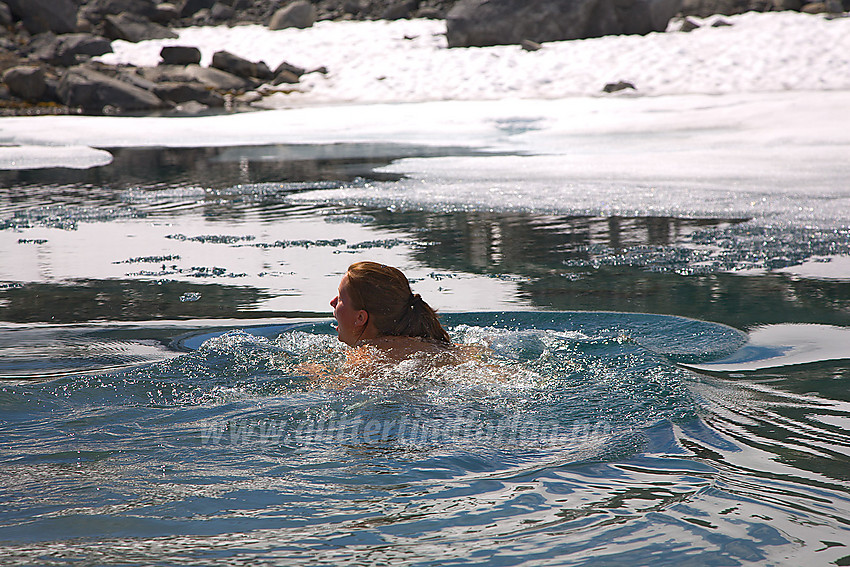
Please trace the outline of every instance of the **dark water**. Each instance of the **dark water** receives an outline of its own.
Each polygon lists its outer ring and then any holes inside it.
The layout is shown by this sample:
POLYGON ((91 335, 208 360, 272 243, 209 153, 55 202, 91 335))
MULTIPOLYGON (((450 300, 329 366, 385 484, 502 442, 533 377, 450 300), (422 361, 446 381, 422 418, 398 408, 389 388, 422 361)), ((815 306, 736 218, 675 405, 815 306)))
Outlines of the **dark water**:
POLYGON ((742 218, 597 217, 476 209, 448 211, 290 199, 303 191, 394 182, 372 169, 404 156, 469 154, 460 148, 342 145, 212 149, 115 149, 113 165, 89 170, 40 170, 0 173, 0 461, 0 563, 30 565, 294 565, 386 564, 605 565, 850 565, 850 363, 850 277, 803 277, 787 267, 847 255, 846 233, 794 227, 757 228, 742 218), (368 383, 313 382, 298 365, 316 362, 335 369, 344 355, 328 320, 330 299, 347 264, 365 257, 402 266, 425 297, 441 310, 455 341, 488 346, 486 359, 434 371, 408 364, 387 368, 368 383))

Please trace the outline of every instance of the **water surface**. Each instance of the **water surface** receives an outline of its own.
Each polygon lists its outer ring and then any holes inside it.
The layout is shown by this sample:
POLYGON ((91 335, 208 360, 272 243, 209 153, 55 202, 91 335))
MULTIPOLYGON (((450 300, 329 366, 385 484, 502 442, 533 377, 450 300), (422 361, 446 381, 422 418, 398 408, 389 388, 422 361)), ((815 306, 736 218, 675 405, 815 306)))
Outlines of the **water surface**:
POLYGON ((400 188, 410 180, 383 167, 403 157, 476 157, 464 148, 344 144, 340 145, 165 149, 112 149, 113 164, 87 170, 46 169, 3 172, 0 194, 0 435, 4 479, 0 484, 0 555, 8 563, 32 565, 189 564, 393 564, 734 565, 850 564, 850 448, 848 399, 850 275, 816 269, 846 259, 850 237, 845 229, 758 223, 743 215, 607 215, 584 211, 476 206, 443 208, 392 198, 363 201, 356 195, 400 188), (327 305, 347 264, 365 257, 401 266, 432 305, 440 309, 455 341, 487 346, 485 359, 424 373, 414 364, 388 368, 372 381, 313 380, 298 366, 308 361, 337 369, 345 352, 334 336, 327 305))

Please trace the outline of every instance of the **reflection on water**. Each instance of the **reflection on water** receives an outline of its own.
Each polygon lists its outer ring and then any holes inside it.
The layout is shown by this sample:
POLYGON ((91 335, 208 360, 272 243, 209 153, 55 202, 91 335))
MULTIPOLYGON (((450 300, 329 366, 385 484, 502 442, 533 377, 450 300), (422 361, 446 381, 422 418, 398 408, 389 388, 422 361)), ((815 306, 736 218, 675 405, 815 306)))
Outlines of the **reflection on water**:
POLYGON ((467 210, 443 211, 292 199, 303 191, 352 186, 369 189, 392 181, 372 170, 399 157, 462 154, 457 148, 341 144, 333 146, 268 146, 207 149, 114 149, 111 166, 86 170, 0 172, 0 376, 0 437, 4 478, 0 483, 0 554, 5 562, 33 565, 100 564, 459 564, 683 565, 850 564, 847 534, 850 525, 848 371, 841 345, 803 365, 690 371, 717 360, 734 362, 765 324, 812 323, 799 338, 817 340, 808 330, 850 325, 849 279, 800 278, 780 269, 806 259, 821 263, 848 252, 849 234, 782 227, 754 230, 746 219, 630 218, 467 210), (385 381, 336 387, 316 383, 298 369, 301 363, 335 364, 343 352, 327 320, 328 302, 346 265, 363 257, 402 266, 425 297, 441 310, 457 341, 487 345, 490 358, 430 376, 394 368, 385 381), (254 327, 270 320, 299 328, 254 327))

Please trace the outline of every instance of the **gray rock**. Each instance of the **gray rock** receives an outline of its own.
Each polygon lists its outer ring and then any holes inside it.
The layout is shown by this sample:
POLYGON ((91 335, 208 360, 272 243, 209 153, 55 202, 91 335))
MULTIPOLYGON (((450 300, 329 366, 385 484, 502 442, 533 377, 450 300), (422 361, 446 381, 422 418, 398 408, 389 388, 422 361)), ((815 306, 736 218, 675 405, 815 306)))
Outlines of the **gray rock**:
POLYGON ((31 33, 41 33, 49 31, 57 33, 69 33, 75 31, 77 20, 77 6, 70 0, 4 0, 14 15, 21 19, 26 29, 31 33))
POLYGON ((210 17, 215 21, 222 21, 227 20, 233 17, 235 12, 234 12, 233 8, 221 2, 216 2, 210 10, 210 17))
POLYGON ((460 0, 447 15, 447 38, 450 47, 484 46, 506 44, 517 44, 525 39, 538 43, 594 37, 615 34, 643 34, 666 29, 667 23, 678 11, 681 0, 460 0))
POLYGON ((525 39, 520 42, 520 44, 522 49, 526 51, 536 51, 540 50, 543 46, 539 43, 529 40, 525 39))
POLYGON ((342 9, 344 14, 357 15, 361 13, 366 7, 360 0, 344 0, 342 9))
POLYGON ((686 17, 683 21, 679 31, 687 33, 699 28, 700 24, 690 17, 686 17))
POLYGON ((252 62, 240 57, 226 51, 219 51, 213 54, 211 67, 224 71, 236 76, 246 78, 258 78, 262 80, 270 80, 275 76, 264 62, 252 62))
POLYGON ((150 19, 155 22, 160 24, 167 25, 180 18, 180 11, 175 4, 164 2, 156 6, 156 10, 150 19))
POLYGON ((111 42, 105 38, 86 33, 65 34, 57 36, 50 33, 37 35, 31 42, 30 58, 47 62, 53 65, 64 66, 70 66, 76 64, 81 55, 87 58, 101 55, 112 52, 111 42))
POLYGON ((189 101, 177 105, 174 110, 180 114, 191 115, 199 114, 207 111, 209 108, 208 106, 203 104, 196 101, 189 101))
POLYGON ((164 82, 156 85, 152 91, 161 99, 180 104, 192 101, 198 102, 208 107, 220 107, 224 106, 224 97, 205 86, 197 83, 173 82, 164 82))
POLYGON ((410 18, 415 11, 419 8, 419 0, 400 0, 402 1, 397 1, 386 8, 381 15, 381 19, 392 20, 406 19, 410 18))
POLYGON ((63 103, 70 107, 80 107, 86 112, 103 113, 110 109, 117 109, 121 111, 152 110, 164 108, 166 104, 153 93, 104 74, 85 66, 78 66, 68 69, 60 82, 58 89, 58 94, 63 103))
POLYGON ((449 47, 487 46, 505 44, 517 44, 526 39, 539 43, 586 37, 591 17, 601 0, 461 0, 447 15, 447 35, 449 47))
POLYGON ((188 18, 193 16, 202 9, 210 10, 217 0, 184 0, 180 7, 180 16, 184 18, 188 18))
POLYGON ((18 66, 6 70, 1 77, 11 93, 20 98, 31 101, 36 101, 41 100, 47 89, 44 72, 40 67, 32 66, 18 66))
POLYGON ((155 67, 142 67, 138 69, 139 74, 146 79, 155 83, 164 82, 186 82, 197 81, 187 69, 185 65, 168 65, 162 64, 155 67))
POLYGON ((305 73, 306 69, 291 64, 285 61, 283 61, 277 66, 273 72, 273 75, 276 76, 283 72, 286 72, 295 75, 299 77, 305 73))
POLYGON ((13 22, 13 17, 10 9, 6 3, 0 2, 0 26, 5 28, 11 26, 13 22))
POLYGON ((199 49, 195 47, 181 46, 165 46, 160 50, 160 55, 165 65, 180 65, 199 64, 201 60, 201 53, 199 49))
POLYGON ((220 91, 243 91, 251 86, 250 82, 242 78, 218 69, 210 67, 201 67, 197 65, 189 65, 184 69, 190 78, 207 86, 220 91))
POLYGON ((127 13, 123 13, 118 15, 109 15, 104 18, 104 31, 106 36, 111 40, 119 39, 131 42, 137 42, 154 39, 169 39, 178 38, 177 34, 168 28, 137 15, 127 13))
POLYGON ((93 16, 99 19, 109 15, 116 15, 124 13, 134 14, 149 19, 155 16, 157 9, 157 2, 154 0, 85 0, 83 10, 87 16, 93 16))
POLYGON ((300 76, 285 70, 283 70, 277 73, 271 83, 274 87, 282 84, 297 84, 300 80, 300 76))
POLYGON ((287 6, 276 11, 269 22, 269 29, 274 30, 279 30, 289 28, 309 28, 315 23, 316 17, 316 11, 312 4, 304 0, 297 0, 287 6))
POLYGON ((603 92, 607 93, 611 93, 626 90, 636 90, 636 87, 632 83, 624 81, 619 81, 615 83, 610 83, 606 84, 603 88, 603 92))
POLYGON ((446 18, 445 12, 437 8, 427 7, 423 7, 416 13, 416 17, 426 19, 441 20, 446 18))

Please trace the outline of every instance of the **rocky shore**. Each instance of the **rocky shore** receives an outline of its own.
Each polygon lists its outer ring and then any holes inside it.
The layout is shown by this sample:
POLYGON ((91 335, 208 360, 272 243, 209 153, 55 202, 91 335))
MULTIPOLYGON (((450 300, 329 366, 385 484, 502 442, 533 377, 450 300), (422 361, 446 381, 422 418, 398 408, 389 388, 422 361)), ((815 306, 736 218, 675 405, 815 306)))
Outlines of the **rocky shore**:
POLYGON ((143 112, 194 114, 210 111, 244 110, 271 93, 293 91, 304 74, 333 72, 323 67, 308 70, 285 62, 272 69, 262 61, 248 61, 225 51, 216 52, 209 66, 201 66, 201 52, 192 45, 163 47, 160 64, 153 67, 114 66, 92 60, 112 51, 112 40, 138 41, 179 37, 175 30, 191 26, 260 24, 275 29, 310 27, 318 20, 427 18, 447 20, 448 45, 455 47, 517 43, 530 50, 540 48, 540 42, 606 35, 663 31, 672 17, 686 18, 683 32, 697 26, 687 16, 731 15, 748 11, 789 10, 839 13, 850 8, 850 0, 807 1, 801 0, 510 0, 244 0, 0 0, 0 115, 81 113, 94 115, 143 112))

